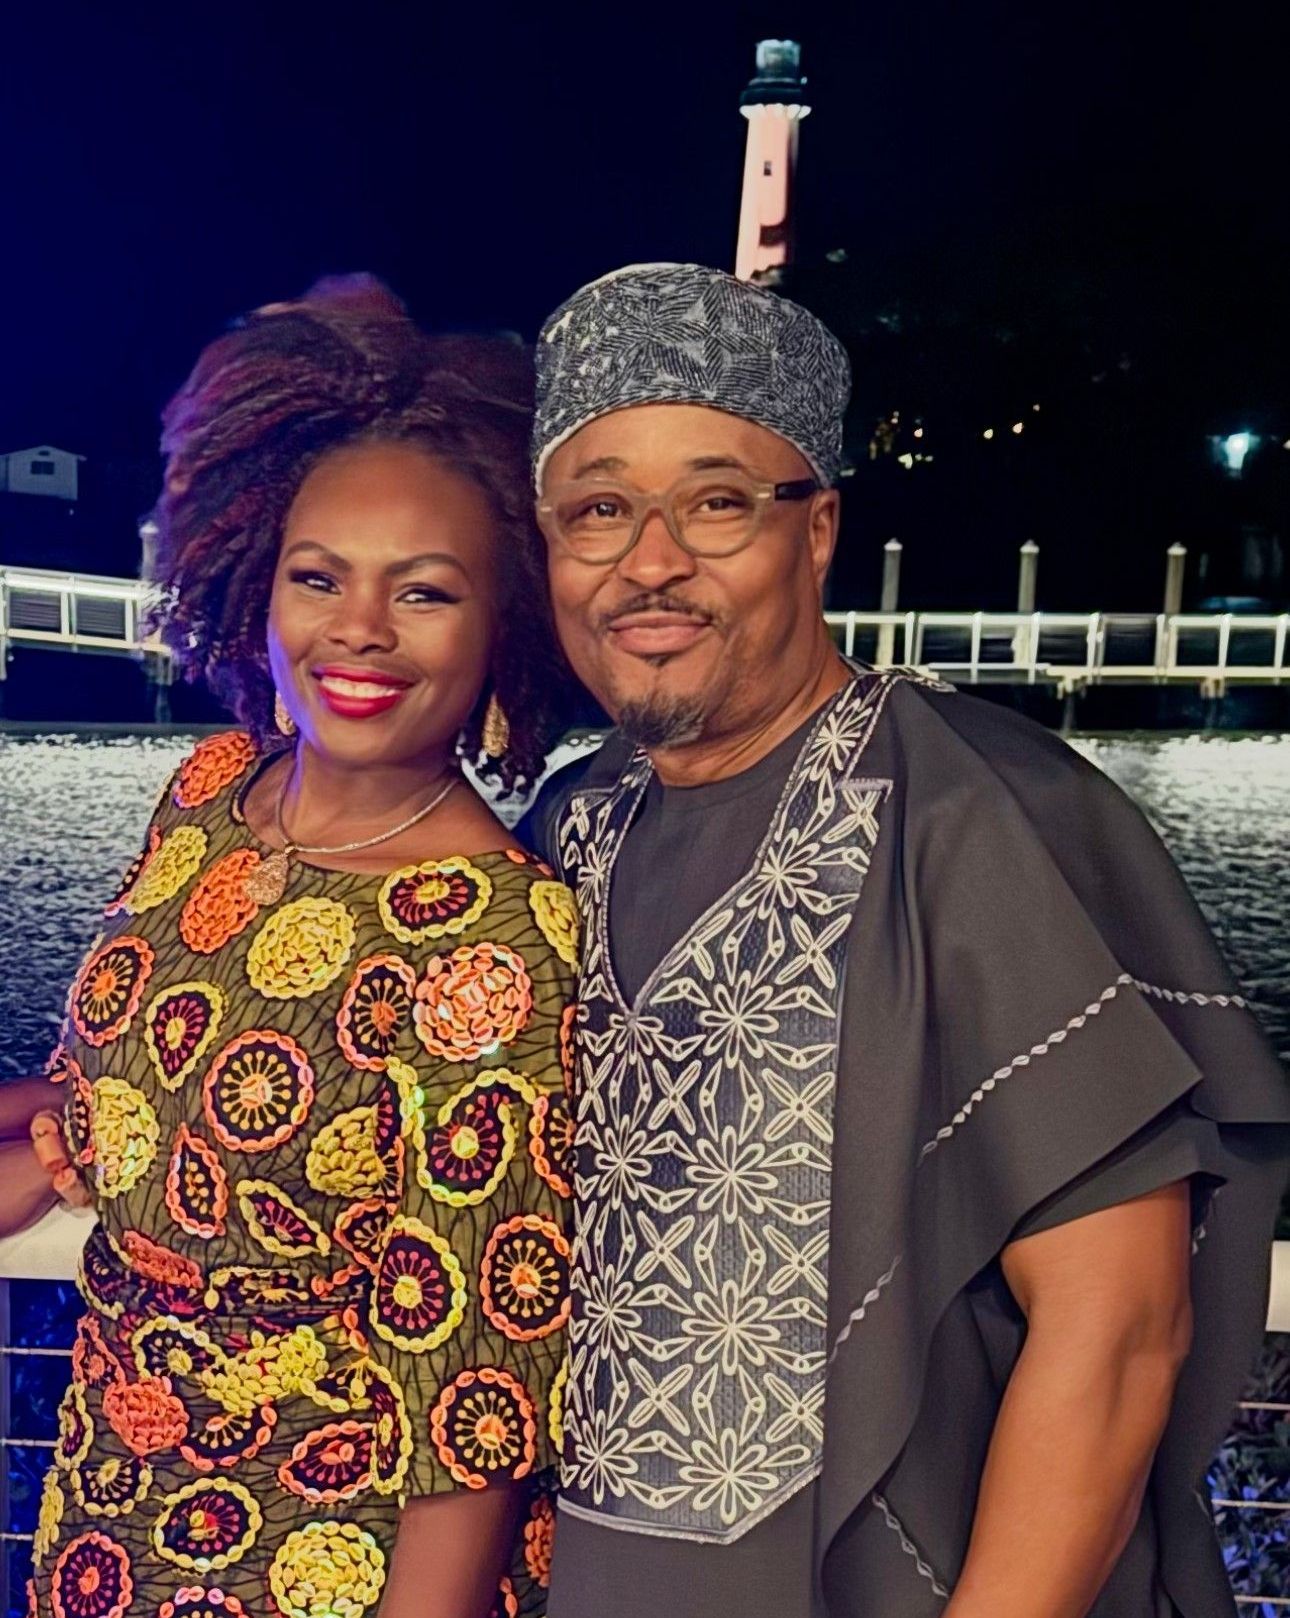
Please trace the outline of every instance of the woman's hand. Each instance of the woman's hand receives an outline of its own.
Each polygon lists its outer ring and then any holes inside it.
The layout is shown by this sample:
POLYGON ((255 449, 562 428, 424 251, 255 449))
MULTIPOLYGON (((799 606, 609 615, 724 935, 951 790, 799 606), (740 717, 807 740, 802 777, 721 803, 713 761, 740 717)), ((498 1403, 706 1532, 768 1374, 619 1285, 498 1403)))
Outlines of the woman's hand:
POLYGON ((0 1142, 27 1140, 31 1124, 36 1115, 44 1111, 61 1114, 65 1086, 49 1079, 38 1078, 0 1080, 0 1142))
POLYGON ((74 1207, 90 1206, 91 1199, 88 1189, 68 1157, 63 1137, 61 1120, 57 1113, 47 1110, 39 1113, 31 1120, 30 1137, 35 1157, 39 1165, 49 1178, 52 1190, 68 1205, 74 1207))
POLYGON ((58 1200, 49 1176, 37 1159, 29 1141, 0 1142, 0 1237, 13 1235, 37 1222, 58 1200))

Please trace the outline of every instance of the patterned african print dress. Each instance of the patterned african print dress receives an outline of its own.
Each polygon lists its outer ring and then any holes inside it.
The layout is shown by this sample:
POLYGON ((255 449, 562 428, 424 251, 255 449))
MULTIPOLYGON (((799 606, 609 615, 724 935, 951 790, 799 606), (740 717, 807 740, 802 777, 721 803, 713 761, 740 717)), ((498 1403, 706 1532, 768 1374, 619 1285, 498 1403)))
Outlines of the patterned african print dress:
POLYGON ((577 918, 570 892, 518 850, 423 863, 380 876, 296 866, 278 903, 258 904, 245 882, 267 852, 245 826, 239 804, 258 760, 242 733, 207 738, 178 770, 70 993, 67 1026, 51 1070, 65 1082, 68 1143, 95 1193, 99 1215, 77 1277, 86 1302, 39 1519, 31 1610, 57 1618, 373 1618, 387 1577, 401 1500, 509 1480, 532 1482, 512 1561, 493 1608, 498 1617, 543 1612, 553 1518, 540 1478, 557 1454, 569 1260, 565 1231, 571 1152, 568 1094, 577 918))

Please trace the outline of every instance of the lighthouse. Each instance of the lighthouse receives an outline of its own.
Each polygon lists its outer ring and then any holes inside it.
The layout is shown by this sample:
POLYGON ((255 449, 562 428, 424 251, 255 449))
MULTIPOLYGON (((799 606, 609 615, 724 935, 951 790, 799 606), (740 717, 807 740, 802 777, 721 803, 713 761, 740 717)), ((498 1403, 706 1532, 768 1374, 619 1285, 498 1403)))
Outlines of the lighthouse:
POLYGON ((800 121, 811 111, 805 96, 805 81, 800 72, 801 45, 787 40, 764 40, 756 45, 756 74, 740 97, 740 110, 748 126, 735 272, 738 279, 774 282, 791 259, 793 187, 800 121))

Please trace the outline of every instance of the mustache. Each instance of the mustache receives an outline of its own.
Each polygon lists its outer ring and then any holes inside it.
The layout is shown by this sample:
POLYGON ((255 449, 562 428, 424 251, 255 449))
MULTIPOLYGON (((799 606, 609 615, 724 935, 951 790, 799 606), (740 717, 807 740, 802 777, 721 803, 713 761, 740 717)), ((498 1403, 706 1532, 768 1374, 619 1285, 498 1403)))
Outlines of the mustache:
POLYGON ((622 618, 645 613, 675 613, 709 624, 717 623, 717 614, 679 595, 641 592, 600 615, 598 621, 598 629, 606 631, 622 618))

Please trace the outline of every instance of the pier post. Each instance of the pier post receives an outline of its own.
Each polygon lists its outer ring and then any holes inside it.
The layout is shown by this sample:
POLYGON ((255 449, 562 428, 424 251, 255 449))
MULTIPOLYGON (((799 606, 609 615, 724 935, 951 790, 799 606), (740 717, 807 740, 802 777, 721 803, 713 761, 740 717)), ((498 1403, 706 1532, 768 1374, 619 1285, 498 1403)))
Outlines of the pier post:
POLYGON ((1171 620, 1182 610, 1187 549, 1181 544, 1176 542, 1167 549, 1166 571, 1163 608, 1157 623, 1155 666, 1158 683, 1166 684, 1177 660, 1177 631, 1171 620))
POLYGON ((1183 591, 1187 549, 1181 543, 1175 543, 1167 550, 1167 560, 1164 605, 1164 611, 1167 616, 1178 615, 1182 609, 1183 591))
MULTIPOLYGON (((884 545, 883 570, 880 603, 880 611, 885 614, 896 613, 898 604, 902 545, 894 536, 884 545)), ((895 624, 883 624, 879 626, 875 661, 878 667, 890 667, 894 660, 895 624)))
POLYGON ((149 689, 152 695, 153 723, 160 725, 171 723, 170 689, 174 679, 174 663, 170 656, 163 652, 146 652, 145 657, 145 668, 149 689))
MULTIPOLYGON (((1031 538, 1020 547, 1017 601, 1017 614, 1034 614, 1036 605, 1039 546, 1031 538)), ((1027 665, 1031 663, 1035 650, 1033 646, 1033 624, 1018 627, 1013 639, 1013 662, 1018 665, 1027 665)))

